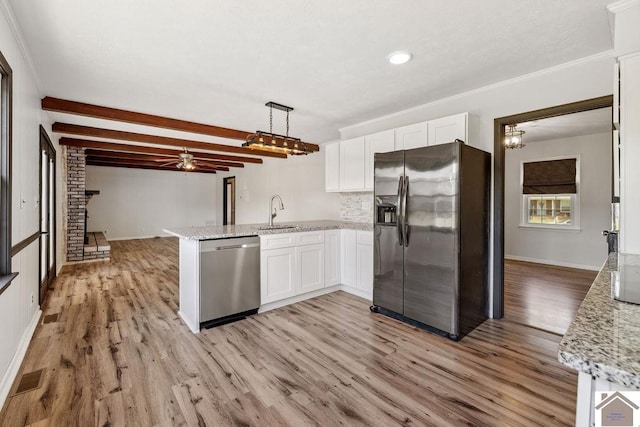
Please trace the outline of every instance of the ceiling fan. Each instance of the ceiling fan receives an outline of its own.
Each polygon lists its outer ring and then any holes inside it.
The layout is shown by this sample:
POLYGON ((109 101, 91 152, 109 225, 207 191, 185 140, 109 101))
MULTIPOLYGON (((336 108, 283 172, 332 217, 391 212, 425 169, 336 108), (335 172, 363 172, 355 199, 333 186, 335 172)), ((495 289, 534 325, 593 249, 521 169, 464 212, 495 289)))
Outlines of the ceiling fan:
MULTIPOLYGON (((194 171, 198 163, 194 158, 193 154, 189 153, 185 147, 183 152, 178 154, 178 161, 173 160, 169 162, 165 163, 159 166, 168 166, 174 164, 179 169, 186 171, 194 171)), ((216 165, 204 162, 199 163, 203 166, 207 166, 211 169, 215 169, 216 165)))

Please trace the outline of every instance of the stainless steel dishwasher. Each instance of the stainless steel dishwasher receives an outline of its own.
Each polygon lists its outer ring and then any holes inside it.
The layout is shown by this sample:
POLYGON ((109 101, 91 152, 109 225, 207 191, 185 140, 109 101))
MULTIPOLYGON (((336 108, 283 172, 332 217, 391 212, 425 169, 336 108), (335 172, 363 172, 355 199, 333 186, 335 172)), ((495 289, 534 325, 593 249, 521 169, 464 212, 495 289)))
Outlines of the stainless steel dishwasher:
POLYGON ((260 241, 258 236, 210 240, 200 241, 200 326, 206 328, 216 326, 234 321, 256 313, 260 304, 260 241))

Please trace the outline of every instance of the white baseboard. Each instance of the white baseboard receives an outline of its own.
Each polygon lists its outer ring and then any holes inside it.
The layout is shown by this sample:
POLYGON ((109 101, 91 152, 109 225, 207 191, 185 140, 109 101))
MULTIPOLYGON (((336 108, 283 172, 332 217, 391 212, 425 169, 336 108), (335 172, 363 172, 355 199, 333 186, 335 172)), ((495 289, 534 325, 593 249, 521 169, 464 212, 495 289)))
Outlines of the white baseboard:
POLYGON ((372 302, 372 291, 365 291, 346 285, 341 285, 341 286, 340 290, 344 290, 343 291, 363 298, 368 300, 368 301, 372 302))
POLYGON ((259 309, 259 313, 261 313, 275 309, 306 300, 312 298, 333 292, 337 291, 342 289, 342 285, 336 285, 309 292, 281 300, 261 305, 259 309))
POLYGON ((550 260, 538 259, 518 256, 510 255, 505 255, 504 258, 510 260, 529 262, 533 263, 550 265, 564 267, 579 269, 595 271, 599 271, 602 267, 602 265, 595 266, 587 265, 550 260))
POLYGON ((12 359, 5 374, 0 383, 0 407, 3 407, 6 400, 11 390, 14 381, 18 373, 29 344, 41 317, 42 312, 39 308, 35 313, 29 325, 23 334, 18 346, 17 350, 12 359))

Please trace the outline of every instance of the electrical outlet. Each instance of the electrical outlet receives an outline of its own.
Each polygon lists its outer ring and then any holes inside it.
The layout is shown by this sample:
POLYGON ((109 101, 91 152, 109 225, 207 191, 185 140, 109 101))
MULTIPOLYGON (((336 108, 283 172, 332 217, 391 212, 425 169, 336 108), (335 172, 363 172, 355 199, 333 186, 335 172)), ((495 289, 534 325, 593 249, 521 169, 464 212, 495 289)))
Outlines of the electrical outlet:
POLYGON ((31 293, 31 305, 35 304, 34 303, 34 295, 35 294, 31 293))

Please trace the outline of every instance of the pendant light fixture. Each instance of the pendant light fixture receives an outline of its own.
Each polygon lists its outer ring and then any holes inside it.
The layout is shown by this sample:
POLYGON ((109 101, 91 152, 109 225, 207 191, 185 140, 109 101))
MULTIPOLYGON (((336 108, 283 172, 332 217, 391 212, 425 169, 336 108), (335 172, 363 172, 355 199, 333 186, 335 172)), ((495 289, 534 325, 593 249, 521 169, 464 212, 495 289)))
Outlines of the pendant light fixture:
POLYGON ((246 142, 241 146, 252 149, 273 151, 293 155, 306 155, 314 151, 308 148, 306 144, 299 138, 289 137, 289 113, 293 108, 270 101, 265 104, 269 109, 269 132, 262 131, 258 130, 253 134, 248 135, 246 142), (286 112, 286 131, 285 135, 273 133, 273 108, 286 112))
POLYGON ((522 142, 522 137, 526 131, 517 130, 517 125, 507 125, 507 130, 506 128, 505 134, 504 145, 506 149, 511 149, 522 148, 525 146, 522 142))

